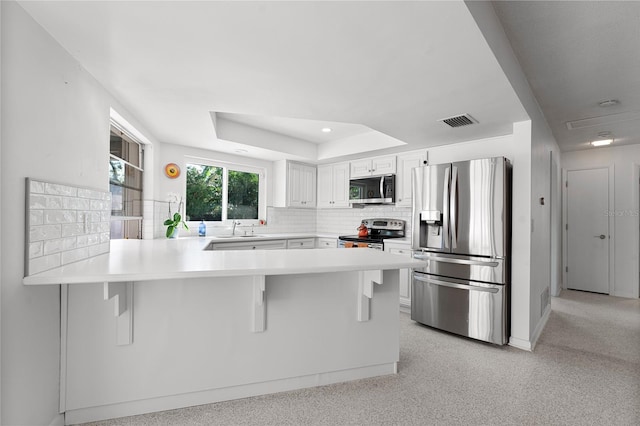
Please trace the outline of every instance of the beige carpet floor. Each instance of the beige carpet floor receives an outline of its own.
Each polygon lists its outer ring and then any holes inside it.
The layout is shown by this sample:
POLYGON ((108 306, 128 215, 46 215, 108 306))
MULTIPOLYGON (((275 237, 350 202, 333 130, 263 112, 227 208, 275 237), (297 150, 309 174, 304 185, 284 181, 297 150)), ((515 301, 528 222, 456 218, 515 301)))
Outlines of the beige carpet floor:
POLYGON ((565 290, 561 297, 552 299, 552 313, 533 354, 510 347, 499 347, 455 336, 419 325, 402 313, 400 324, 401 336, 399 373, 395 375, 206 405, 94 423, 101 426, 120 425, 429 425, 433 424, 470 425, 640 425, 640 300, 619 298, 565 290))

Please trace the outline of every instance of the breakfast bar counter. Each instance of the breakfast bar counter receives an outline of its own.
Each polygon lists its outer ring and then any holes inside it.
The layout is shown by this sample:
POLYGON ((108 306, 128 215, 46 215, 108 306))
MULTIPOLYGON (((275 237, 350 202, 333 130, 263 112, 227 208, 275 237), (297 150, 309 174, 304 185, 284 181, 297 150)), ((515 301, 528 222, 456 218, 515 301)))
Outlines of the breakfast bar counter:
POLYGON ((405 268, 421 265, 421 262, 374 250, 348 250, 340 249, 304 250, 215 251, 205 249, 212 239, 200 238, 136 240, 112 240, 109 253, 23 278, 24 285, 44 285, 163 280, 184 278, 219 277, 257 275, 283 275, 303 273, 316 273, 375 269, 379 270, 405 268))
POLYGON ((135 240, 112 241, 110 253, 23 278, 25 285, 61 285, 61 333, 60 412, 65 414, 65 423, 71 424, 165 410, 395 373, 399 356, 399 270, 422 265, 417 260, 370 249, 319 249, 220 251, 204 250, 211 239, 186 238, 174 240, 135 240))

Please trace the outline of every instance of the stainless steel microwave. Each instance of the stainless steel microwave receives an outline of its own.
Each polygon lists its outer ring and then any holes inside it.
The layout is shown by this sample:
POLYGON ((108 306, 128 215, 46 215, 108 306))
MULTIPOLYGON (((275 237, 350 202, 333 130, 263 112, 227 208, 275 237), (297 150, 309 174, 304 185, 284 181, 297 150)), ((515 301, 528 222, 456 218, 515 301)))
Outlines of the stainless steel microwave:
POLYGON ((349 197, 349 201, 352 205, 373 204, 395 204, 395 175, 379 176, 354 179, 350 179, 349 197))

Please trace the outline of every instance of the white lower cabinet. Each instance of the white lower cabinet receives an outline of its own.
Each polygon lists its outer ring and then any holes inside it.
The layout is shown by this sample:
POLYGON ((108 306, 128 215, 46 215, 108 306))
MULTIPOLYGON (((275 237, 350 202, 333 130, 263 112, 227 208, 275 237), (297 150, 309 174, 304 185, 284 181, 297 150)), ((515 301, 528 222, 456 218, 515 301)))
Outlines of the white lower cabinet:
POLYGON ((239 242, 217 243, 211 243, 209 250, 264 250, 287 249, 287 240, 268 240, 266 241, 257 241, 239 242))
MULTIPOLYGON (((411 305, 411 269, 400 269, 399 284, 399 295, 400 293, 399 302, 401 307, 404 308, 410 309, 411 305)), ((394 254, 405 256, 411 258, 412 256, 411 245, 407 243, 388 243, 385 240, 385 251, 394 254)))
MULTIPOLYGON (((312 237, 308 238, 300 238, 285 240, 264 240, 262 241, 254 239, 252 241, 240 242, 211 242, 207 248, 207 250, 265 250, 288 249, 311 249, 315 248, 315 238, 312 237)), ((335 247, 335 239, 334 242, 335 247)))
POLYGON ((337 248, 337 240, 334 238, 330 238, 320 237, 316 239, 317 242, 316 247, 319 248, 326 248, 324 249, 333 248, 337 248))
POLYGON ((315 248, 315 238, 302 238, 300 239, 295 239, 287 240, 287 249, 311 249, 315 248))

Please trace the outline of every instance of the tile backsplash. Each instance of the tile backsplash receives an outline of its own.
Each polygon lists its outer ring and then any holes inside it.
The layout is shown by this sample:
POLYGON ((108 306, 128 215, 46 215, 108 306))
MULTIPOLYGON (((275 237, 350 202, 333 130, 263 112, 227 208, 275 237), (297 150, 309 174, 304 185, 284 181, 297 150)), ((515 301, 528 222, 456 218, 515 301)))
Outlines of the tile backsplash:
MULTIPOLYGON (((314 233, 332 235, 349 235, 356 234, 361 220, 371 218, 390 218, 406 220, 405 234, 409 237, 411 230, 411 207, 381 206, 368 206, 362 209, 356 208, 326 209, 285 208, 267 207, 267 224, 263 226, 255 226, 255 233, 261 234, 300 233, 314 233)), ((166 227, 162 224, 168 216, 168 203, 154 200, 154 238, 165 238, 166 227)), ((209 225, 207 227, 207 236, 212 236, 231 233, 231 228, 227 225, 209 225)), ((181 229, 180 236, 197 236, 197 226, 192 226, 190 230, 181 229)), ((248 228, 241 226, 237 229, 241 231, 248 228)))
POLYGON ((26 183, 26 241, 25 276, 31 275, 108 252, 110 248, 110 231, 111 197, 110 192, 53 183, 27 178, 26 183))
POLYGON ((411 207, 381 206, 368 206, 363 208, 323 209, 317 209, 316 224, 316 231, 318 234, 343 235, 352 235, 357 234, 357 228, 363 219, 379 218, 400 219, 406 221, 405 229, 405 233, 408 237, 411 232, 411 207))

